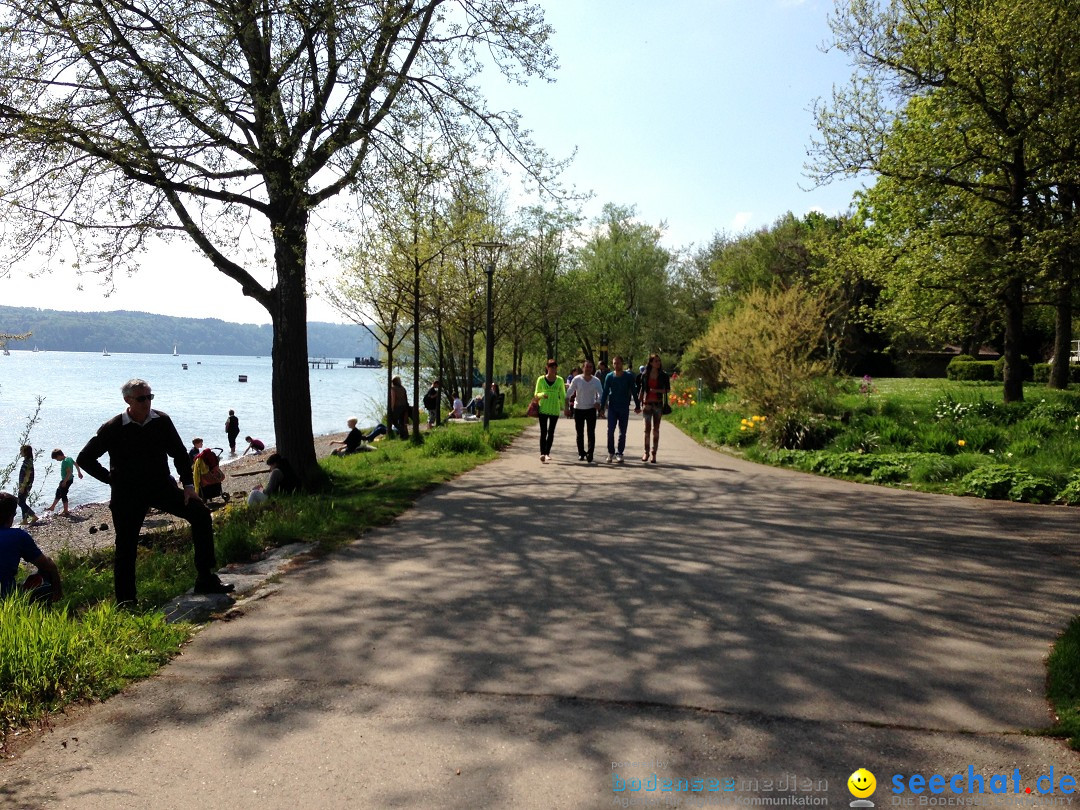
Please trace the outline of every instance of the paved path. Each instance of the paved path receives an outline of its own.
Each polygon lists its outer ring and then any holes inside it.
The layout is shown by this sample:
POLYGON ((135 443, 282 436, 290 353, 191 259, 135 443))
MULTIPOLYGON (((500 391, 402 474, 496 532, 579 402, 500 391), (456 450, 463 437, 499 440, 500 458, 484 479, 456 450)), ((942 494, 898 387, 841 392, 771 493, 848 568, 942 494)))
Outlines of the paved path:
MULTIPOLYGON (((847 775, 862 765, 878 775, 877 807, 890 806, 892 774, 1021 773, 1025 786, 1050 769, 1080 775, 1080 759, 1059 741, 1018 734, 1047 724, 1043 659, 1055 634, 1078 612, 1076 511, 932 496, 862 486, 753 465, 700 447, 665 423, 658 464, 582 465, 572 447, 572 425, 563 420, 557 430, 556 463, 540 465, 534 428, 498 460, 430 493, 405 517, 334 556, 288 575, 274 596, 246 606, 243 619, 213 624, 164 673, 68 723, 0 772, 0 807, 114 808, 118 807, 601 808, 632 797, 612 789, 623 778, 736 779, 738 796, 777 796, 781 778, 828 780, 820 793, 833 807, 848 805, 847 775)), ((640 445, 640 421, 631 421, 631 449, 640 445)), ((636 793, 636 799, 673 800, 673 794, 636 793)))

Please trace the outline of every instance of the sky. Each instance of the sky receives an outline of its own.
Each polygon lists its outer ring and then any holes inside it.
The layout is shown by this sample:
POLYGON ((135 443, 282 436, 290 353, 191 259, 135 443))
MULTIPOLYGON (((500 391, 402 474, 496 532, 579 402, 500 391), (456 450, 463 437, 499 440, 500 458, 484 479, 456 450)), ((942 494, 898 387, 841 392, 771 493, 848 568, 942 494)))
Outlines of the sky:
MULTIPOLYGON (((555 157, 577 156, 562 178, 566 184, 594 194, 582 213, 594 218, 606 202, 635 207, 640 221, 665 226, 663 244, 675 250, 706 244, 716 233, 737 234, 766 227, 789 210, 799 217, 815 209, 831 214, 846 212, 860 182, 846 181, 815 189, 803 171, 814 130, 811 108, 816 98, 828 98, 833 86, 845 83, 852 73, 843 55, 820 50, 829 37, 827 18, 834 4, 827 0, 539 0, 555 32, 551 41, 560 63, 555 82, 516 87, 485 77, 485 91, 493 109, 517 108, 537 142, 555 157)), ((81 311, 136 310, 183 317, 214 317, 244 323, 269 323, 268 314, 194 251, 178 241, 150 252, 140 272, 117 280, 116 290, 107 296, 96 280, 61 270, 31 278, 32 266, 0 280, 0 304, 81 311)), ((309 320, 347 322, 333 308, 316 297, 309 302, 309 320)), ((312 278, 335 272, 331 262, 309 268, 312 278)))

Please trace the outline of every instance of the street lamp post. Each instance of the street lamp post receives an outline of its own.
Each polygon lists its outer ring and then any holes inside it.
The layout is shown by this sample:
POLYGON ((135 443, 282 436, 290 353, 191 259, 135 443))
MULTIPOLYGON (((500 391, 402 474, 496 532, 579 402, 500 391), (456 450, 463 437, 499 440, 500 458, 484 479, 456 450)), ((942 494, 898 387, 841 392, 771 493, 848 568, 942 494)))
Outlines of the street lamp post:
POLYGON ((497 258, 499 254, 506 244, 492 241, 474 243, 474 246, 484 251, 487 260, 485 268, 487 284, 487 307, 485 377, 483 426, 486 431, 489 426, 491 412, 493 405, 492 392, 494 352, 493 307, 493 275, 497 258))

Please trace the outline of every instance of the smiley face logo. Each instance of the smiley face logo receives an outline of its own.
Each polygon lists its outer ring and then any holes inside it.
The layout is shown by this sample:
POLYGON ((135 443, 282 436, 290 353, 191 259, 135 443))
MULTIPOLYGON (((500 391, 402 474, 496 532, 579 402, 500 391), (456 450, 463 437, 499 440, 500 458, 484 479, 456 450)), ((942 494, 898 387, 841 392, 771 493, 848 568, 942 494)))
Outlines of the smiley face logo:
POLYGON ((870 771, 864 768, 860 768, 851 774, 847 782, 850 793, 857 798, 863 799, 868 797, 873 794, 876 788, 876 778, 870 771))

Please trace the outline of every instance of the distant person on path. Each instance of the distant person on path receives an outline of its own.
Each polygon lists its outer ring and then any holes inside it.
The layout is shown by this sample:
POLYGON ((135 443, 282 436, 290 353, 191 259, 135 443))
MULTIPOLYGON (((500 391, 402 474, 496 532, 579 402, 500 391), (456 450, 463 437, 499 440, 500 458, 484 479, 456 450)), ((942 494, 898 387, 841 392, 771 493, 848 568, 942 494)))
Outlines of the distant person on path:
POLYGON ((601 403, 601 411, 607 411, 607 431, 608 463, 612 462, 623 463, 630 406, 633 399, 636 411, 640 411, 635 376, 624 369, 623 358, 617 354, 613 359, 614 370, 608 373, 603 383, 603 397, 601 403), (616 426, 619 430, 618 443, 616 446, 615 436, 616 426))
POLYGON ((440 380, 435 380, 423 398, 423 405, 428 414, 428 428, 434 427, 438 420, 438 416, 440 409, 441 401, 440 380))
POLYGON ((151 407, 154 396, 149 383, 136 377, 120 388, 128 408, 101 426, 77 457, 78 463, 88 474, 111 487, 110 507, 115 528, 114 586, 118 604, 133 604, 136 599, 136 556, 139 533, 148 510, 153 507, 182 518, 191 525, 196 575, 195 593, 220 594, 232 592, 234 585, 223 583, 217 576, 211 512, 195 492, 192 467, 182 440, 168 415, 151 407), (179 488, 169 469, 168 462, 170 458, 183 488, 179 488), (110 468, 106 469, 98 459, 109 453, 110 468))
POLYGON ((582 374, 574 377, 567 392, 567 401, 572 404, 579 455, 579 460, 591 463, 594 457, 596 420, 603 396, 603 389, 599 380, 593 375, 594 367, 592 361, 585 361, 582 374))
POLYGON ((22 512, 21 525, 32 525, 38 521, 38 517, 29 505, 27 500, 31 497, 35 476, 33 446, 23 444, 20 449, 22 460, 18 478, 18 505, 22 512))
POLYGON ((659 440, 661 417, 670 387, 669 375, 663 371, 660 357, 653 353, 640 377, 638 396, 644 419, 644 452, 641 461, 655 463, 659 440))
POLYGON ((263 503, 272 496, 278 494, 291 494, 299 491, 300 487, 299 479, 293 470, 291 464, 278 453, 273 453, 267 458, 266 462, 271 471, 266 485, 257 485, 248 495, 248 504, 252 506, 263 503))
POLYGON ((192 464, 194 464, 196 457, 202 452, 203 448, 204 440, 197 437, 192 439, 192 447, 187 451, 192 464))
POLYGON ((233 410, 230 409, 225 424, 225 430, 227 434, 231 455, 236 455, 236 441, 240 431, 239 421, 233 410))
POLYGON ((551 460, 551 450, 555 429, 566 402, 566 389, 564 379, 557 374, 558 363, 553 359, 548 359, 546 366, 546 373, 538 377, 534 391, 534 395, 539 405, 540 443, 540 457, 542 464, 551 460))
POLYGON ((347 419, 347 424, 349 431, 344 441, 336 440, 329 441, 329 446, 338 446, 332 451, 332 455, 342 456, 356 452, 362 444, 364 437, 362 433, 357 427, 358 421, 356 417, 347 419))
POLYGON ((247 455, 248 452, 252 452, 255 456, 265 451, 265 444, 262 440, 248 436, 245 436, 245 441, 249 443, 241 455, 247 455))
POLYGON ((74 473, 78 472, 80 480, 83 476, 82 471, 71 457, 67 457, 61 449, 57 448, 51 453, 51 458, 61 463, 60 472, 61 479, 56 491, 54 501, 46 511, 52 512, 59 502, 63 504, 62 516, 70 516, 69 508, 68 493, 74 479, 74 473))
POLYGON ((52 559, 42 553, 28 533, 20 528, 12 528, 18 503, 16 497, 8 493, 0 493, 0 599, 19 588, 16 580, 20 560, 24 560, 37 568, 43 580, 31 591, 31 600, 50 599, 56 602, 62 595, 61 578, 57 567, 52 559))
POLYGON ((390 392, 390 418, 392 431, 396 430, 398 437, 402 439, 409 439, 408 423, 409 405, 407 392, 399 376, 392 377, 390 392))

